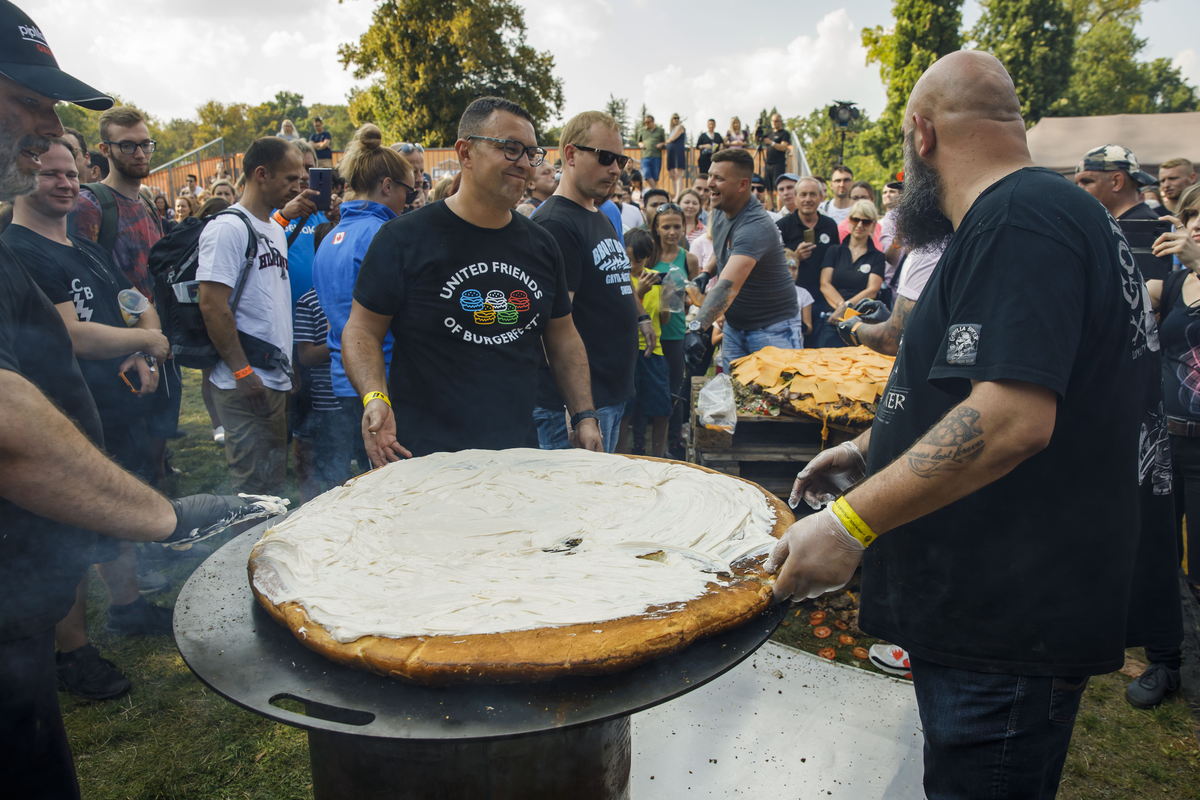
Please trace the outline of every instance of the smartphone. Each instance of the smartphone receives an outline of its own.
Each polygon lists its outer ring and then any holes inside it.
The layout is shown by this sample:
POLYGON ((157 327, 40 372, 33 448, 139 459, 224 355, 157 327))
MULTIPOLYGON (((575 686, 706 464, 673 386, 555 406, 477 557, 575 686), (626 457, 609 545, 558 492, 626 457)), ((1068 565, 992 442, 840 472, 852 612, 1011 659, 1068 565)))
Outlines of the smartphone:
POLYGON ((331 202, 332 182, 332 168, 310 168, 309 173, 309 188, 320 193, 313 199, 317 209, 321 211, 329 211, 331 202))
POLYGON ((807 229, 804 231, 803 238, 804 242, 810 244, 815 244, 815 229, 807 229))
POLYGON ((1173 224, 1164 220, 1140 220, 1119 220, 1119 224, 1145 280, 1163 280, 1172 269, 1173 263, 1171 256, 1154 257, 1152 244, 1163 234, 1171 231, 1173 224))

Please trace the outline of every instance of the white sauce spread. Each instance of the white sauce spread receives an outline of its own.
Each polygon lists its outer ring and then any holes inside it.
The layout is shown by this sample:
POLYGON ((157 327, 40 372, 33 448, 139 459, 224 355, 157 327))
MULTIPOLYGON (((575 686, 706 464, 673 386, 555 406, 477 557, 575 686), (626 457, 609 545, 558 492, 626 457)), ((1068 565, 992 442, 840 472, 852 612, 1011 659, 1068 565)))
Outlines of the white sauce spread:
POLYGON ((259 547, 257 589, 275 603, 297 602, 340 643, 370 635, 392 637, 481 634, 601 622, 646 612, 648 608, 694 599, 734 560, 767 551, 776 541, 770 535, 776 516, 760 490, 742 481, 685 466, 575 450, 515 450, 442 453, 394 463, 317 497, 266 533, 259 547))

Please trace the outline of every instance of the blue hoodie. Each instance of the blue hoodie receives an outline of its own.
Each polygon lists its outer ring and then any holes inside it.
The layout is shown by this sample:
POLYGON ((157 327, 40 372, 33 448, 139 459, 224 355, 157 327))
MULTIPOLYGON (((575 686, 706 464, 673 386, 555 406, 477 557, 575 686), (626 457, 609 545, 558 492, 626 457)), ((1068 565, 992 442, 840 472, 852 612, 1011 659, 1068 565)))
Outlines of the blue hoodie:
MULTIPOLYGON (((313 279, 319 302, 329 324, 327 341, 331 357, 331 376, 334 393, 337 397, 358 397, 357 393, 347 378, 342 359, 341 336, 349 317, 353 300, 353 291, 363 259, 377 230, 397 215, 384 205, 370 201, 354 201, 341 204, 341 219, 338 225, 327 234, 315 256, 312 267, 313 279)), ((385 366, 390 365, 393 337, 389 331, 383 343, 385 366)))

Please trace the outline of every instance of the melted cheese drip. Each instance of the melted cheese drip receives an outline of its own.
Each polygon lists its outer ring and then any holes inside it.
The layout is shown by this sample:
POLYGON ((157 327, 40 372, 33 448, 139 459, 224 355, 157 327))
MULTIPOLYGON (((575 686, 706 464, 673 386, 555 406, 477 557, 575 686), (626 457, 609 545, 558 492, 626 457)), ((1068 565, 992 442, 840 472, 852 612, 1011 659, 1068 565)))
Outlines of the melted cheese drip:
POLYGON ((773 546, 774 512, 760 490, 741 481, 684 466, 574 450, 516 450, 445 453, 394 463, 317 497, 266 533, 258 549, 261 567, 255 586, 275 603, 297 602, 340 643, 367 635, 390 637, 480 634, 603 622, 698 597, 730 562, 773 546))

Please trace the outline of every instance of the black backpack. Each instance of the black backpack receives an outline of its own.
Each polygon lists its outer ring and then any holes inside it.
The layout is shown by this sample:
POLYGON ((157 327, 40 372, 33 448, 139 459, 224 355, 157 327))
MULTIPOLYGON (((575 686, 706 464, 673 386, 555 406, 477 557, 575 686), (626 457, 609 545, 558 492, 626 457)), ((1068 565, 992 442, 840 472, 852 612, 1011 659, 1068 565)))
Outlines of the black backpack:
MULTIPOLYGON (((150 249, 148 268, 154 281, 156 306, 164 334, 171 344, 173 356, 180 366, 198 369, 214 367, 221 358, 208 334, 199 305, 199 282, 196 277, 200 236, 206 225, 222 215, 232 214, 241 219, 247 228, 248 242, 231 305, 231 313, 236 313, 249 273, 249 266, 256 260, 259 236, 246 216, 236 210, 226 210, 202 220, 188 216, 150 249)), ((252 365, 266 368, 268 364, 251 361, 252 365)), ((252 354, 247 350, 247 359, 252 354)))

